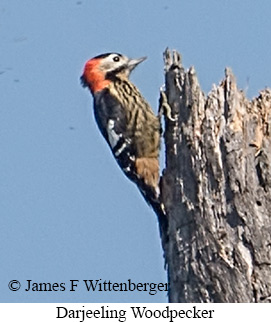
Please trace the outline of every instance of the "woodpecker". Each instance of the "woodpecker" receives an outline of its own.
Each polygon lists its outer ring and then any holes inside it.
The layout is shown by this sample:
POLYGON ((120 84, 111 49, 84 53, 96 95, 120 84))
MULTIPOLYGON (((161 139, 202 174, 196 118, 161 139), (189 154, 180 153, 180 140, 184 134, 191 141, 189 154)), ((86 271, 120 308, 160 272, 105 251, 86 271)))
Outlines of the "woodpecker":
POLYGON ((144 61, 146 57, 135 59, 131 59, 119 53, 107 53, 94 57, 86 62, 81 79, 82 87, 88 87, 94 99, 94 113, 96 121, 101 132, 119 165, 124 172, 126 176, 136 184, 147 201, 156 211, 163 213, 159 199, 159 181, 160 177, 159 172, 159 160, 160 138, 161 128, 159 119, 133 83, 129 79, 130 74, 137 65, 144 61))

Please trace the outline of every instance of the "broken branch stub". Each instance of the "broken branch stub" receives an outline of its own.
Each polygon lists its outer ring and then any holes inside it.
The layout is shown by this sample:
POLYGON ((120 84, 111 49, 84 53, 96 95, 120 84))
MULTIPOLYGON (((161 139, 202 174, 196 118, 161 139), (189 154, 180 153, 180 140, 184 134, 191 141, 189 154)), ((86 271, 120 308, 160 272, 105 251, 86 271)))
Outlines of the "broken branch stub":
POLYGON ((168 219, 168 240, 164 248, 170 285, 169 302, 266 302, 271 300, 271 144, 271 89, 266 89, 250 102, 237 87, 235 78, 230 69, 226 69, 224 80, 206 96, 201 89, 193 66, 186 72, 182 66, 180 54, 166 50, 164 57, 165 61, 166 95, 174 120, 165 119, 166 167, 161 181, 162 197, 168 219))

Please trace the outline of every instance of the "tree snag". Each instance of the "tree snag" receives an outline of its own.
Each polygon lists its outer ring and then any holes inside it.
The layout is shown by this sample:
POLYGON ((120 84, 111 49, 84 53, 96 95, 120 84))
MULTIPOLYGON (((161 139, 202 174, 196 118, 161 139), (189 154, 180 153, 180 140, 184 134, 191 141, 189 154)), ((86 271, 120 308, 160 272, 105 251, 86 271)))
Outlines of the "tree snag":
POLYGON ((207 97, 202 92, 193 66, 186 72, 182 66, 180 54, 167 50, 164 54, 165 66, 165 92, 172 118, 165 117, 165 130, 164 135, 166 150, 166 164, 161 181, 162 201, 165 207, 168 223, 167 232, 162 232, 164 250, 170 286, 169 302, 271 302, 271 297, 271 89, 262 90, 259 96, 251 101, 246 98, 244 93, 237 88, 236 81, 230 69, 226 69, 224 79, 218 86, 214 85, 207 97))

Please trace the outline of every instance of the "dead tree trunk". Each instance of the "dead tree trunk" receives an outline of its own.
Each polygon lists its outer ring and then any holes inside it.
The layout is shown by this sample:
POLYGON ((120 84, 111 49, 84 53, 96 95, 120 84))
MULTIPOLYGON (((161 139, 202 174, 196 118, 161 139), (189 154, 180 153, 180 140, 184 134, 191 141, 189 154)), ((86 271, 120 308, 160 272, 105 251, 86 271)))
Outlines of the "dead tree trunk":
POLYGON ((238 90, 234 76, 230 70, 226 68, 225 79, 217 86, 206 97, 200 88, 194 68, 185 71, 181 64, 180 55, 175 52, 171 53, 167 50, 164 55, 165 61, 166 95, 175 121, 165 118, 166 167, 161 181, 162 197, 168 219, 168 239, 163 245, 168 268, 168 276, 170 284, 169 302, 271 302, 271 296, 271 90, 267 89, 261 92, 257 98, 249 101, 243 92, 238 90))

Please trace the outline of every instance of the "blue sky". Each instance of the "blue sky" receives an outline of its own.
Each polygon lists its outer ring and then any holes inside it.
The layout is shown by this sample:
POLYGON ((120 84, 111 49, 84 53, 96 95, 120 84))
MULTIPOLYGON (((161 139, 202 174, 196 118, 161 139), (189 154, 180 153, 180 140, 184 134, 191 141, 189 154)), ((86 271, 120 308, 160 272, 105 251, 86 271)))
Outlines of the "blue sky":
POLYGON ((181 51, 185 67, 195 66, 202 88, 206 93, 223 78, 225 66, 232 67, 240 88, 246 89, 248 97, 254 97, 263 88, 270 85, 271 66, 270 62, 271 52, 271 2, 267 1, 167 0, 145 1, 98 0, 64 1, 2 0, 0 4, 0 145, 1 149, 0 168, 0 257, 1 261, 0 302, 163 302, 167 300, 165 291, 152 296, 145 292, 88 292, 81 286, 77 291, 25 292, 26 281, 58 283, 64 282, 68 285, 69 280, 100 279, 115 282, 125 282, 129 279, 136 283, 166 282, 156 218, 144 201, 134 185, 122 174, 98 130, 93 118, 92 99, 88 92, 80 87, 79 78, 86 60, 98 54, 117 51, 131 57, 148 56, 148 60, 141 64, 131 78, 157 112, 159 87, 164 83, 162 53, 167 46, 181 51), (8 281, 18 279, 23 286, 18 292, 8 290, 8 281))

